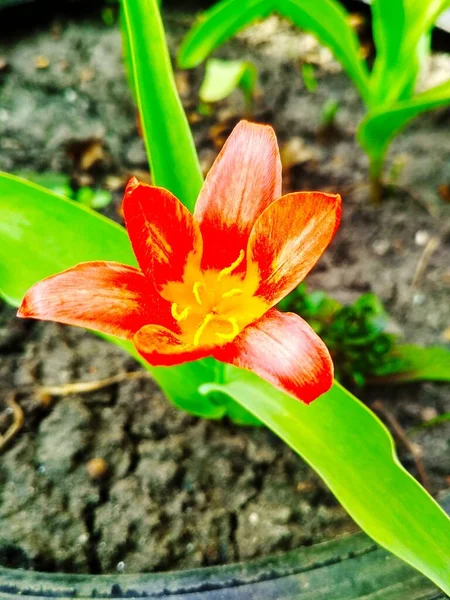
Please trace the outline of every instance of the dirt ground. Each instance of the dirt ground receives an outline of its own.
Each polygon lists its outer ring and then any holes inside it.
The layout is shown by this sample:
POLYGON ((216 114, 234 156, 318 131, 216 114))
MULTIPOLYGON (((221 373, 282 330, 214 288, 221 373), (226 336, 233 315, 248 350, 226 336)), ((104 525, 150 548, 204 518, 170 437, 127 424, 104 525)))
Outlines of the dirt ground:
MULTIPOLYGON (((33 392, 34 386, 93 380, 140 368, 118 349, 76 328, 16 320, 13 309, 0 305, 0 403, 13 391, 25 412, 25 425, 0 458, 0 565, 72 572, 133 572, 195 567, 241 560, 324 540, 357 528, 311 469, 267 430, 238 427, 228 422, 205 422, 174 409, 149 379, 132 380, 84 395, 74 395, 48 403, 33 392), (108 468, 102 478, 94 479, 87 468, 92 458, 104 458, 108 468)), ((370 205, 366 183, 367 160, 353 137, 363 109, 355 91, 327 50, 274 17, 246 31, 218 54, 224 57, 248 56, 259 67, 261 91, 250 118, 273 124, 283 149, 286 169, 285 190, 317 189, 342 193, 344 200, 343 222, 336 239, 308 279, 311 288, 323 289, 342 301, 352 301, 365 291, 377 292, 393 316, 392 326, 408 343, 445 344, 444 332, 449 326, 449 208, 438 192, 450 184, 449 110, 435 111, 416 120, 392 147, 386 172, 400 171, 382 206, 370 205), (321 107, 332 98, 340 104, 334 133, 319 134, 321 107), (307 92, 299 73, 299 62, 306 60, 316 65, 317 90, 307 92), (417 269, 429 239, 437 236, 437 248, 419 275, 417 269)), ((0 54, 7 63, 0 71, 0 169, 7 171, 62 171, 83 182, 119 187, 132 172, 145 178, 147 168, 143 142, 137 133, 135 112, 121 66, 120 36, 117 29, 92 18, 73 22, 60 18, 38 29, 10 37, 3 33, 0 54), (91 146, 101 150, 94 166, 82 167, 83 157, 91 146)), ((449 386, 424 383, 364 390, 358 395, 370 404, 379 398, 407 431, 411 441, 420 452, 433 494, 450 486, 450 422, 428 429, 414 429, 429 418, 450 411, 449 386)), ((246 111, 238 91, 208 118, 195 111, 200 71, 176 74, 205 171, 217 153, 218 141, 246 111)), ((171 13, 166 18, 171 49, 176 48, 192 17, 171 13)), ((449 57, 436 56, 423 82, 437 81, 448 73, 449 57)), ((399 453, 405 465, 417 474, 410 451, 399 443, 399 453)), ((106 213, 117 218, 120 190, 106 213)), ((10 418, 6 408, 0 415, 0 428, 5 428, 10 418)))

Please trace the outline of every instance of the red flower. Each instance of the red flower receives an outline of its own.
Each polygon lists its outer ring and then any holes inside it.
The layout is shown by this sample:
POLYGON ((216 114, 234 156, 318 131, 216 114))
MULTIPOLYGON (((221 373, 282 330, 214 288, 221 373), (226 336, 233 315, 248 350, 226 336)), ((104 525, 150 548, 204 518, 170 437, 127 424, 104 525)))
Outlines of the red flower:
POLYGON ((17 315, 76 325, 132 340, 139 353, 152 365, 174 365, 212 355, 218 360, 250 370, 307 404, 329 389, 332 383, 333 365, 326 346, 303 319, 293 313, 281 313, 273 307, 306 276, 332 239, 340 220, 341 201, 339 196, 316 192, 299 192, 281 196, 281 165, 275 135, 271 127, 241 122, 232 133, 206 178, 193 215, 167 190, 142 184, 133 178, 127 186, 123 206, 126 225, 140 269, 113 262, 86 262, 39 282, 28 291, 17 315))

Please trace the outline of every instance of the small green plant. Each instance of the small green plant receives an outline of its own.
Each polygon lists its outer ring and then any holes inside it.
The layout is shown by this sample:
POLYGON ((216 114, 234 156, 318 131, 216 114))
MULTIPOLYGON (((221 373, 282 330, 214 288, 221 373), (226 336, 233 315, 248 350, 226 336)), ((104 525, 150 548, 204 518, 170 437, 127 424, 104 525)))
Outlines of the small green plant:
POLYGON ((305 318, 315 331, 326 343, 334 362, 336 378, 344 383, 349 383, 361 387, 367 382, 404 382, 424 379, 429 380, 450 381, 450 351, 439 347, 424 348, 419 346, 400 344, 398 336, 388 332, 389 316, 380 300, 375 294, 369 293, 363 295, 350 305, 343 305, 322 291, 308 292, 304 282, 278 304, 280 309, 294 312, 305 318))
POLYGON ((255 65, 249 61, 235 60, 231 60, 209 59, 206 64, 205 75, 199 91, 199 96, 201 101, 206 104, 214 103, 222 100, 227 97, 237 89, 241 90, 245 99, 248 112, 252 106, 257 78, 257 71, 255 65))
MULTIPOLYGON (((424 111, 450 104, 450 80, 429 90, 419 93, 415 91, 418 74, 430 51, 430 34, 433 26, 440 14, 450 6, 450 0, 373 0, 371 5, 374 43, 376 47, 376 57, 371 71, 367 66, 357 37, 349 22, 349 15, 337 0, 232 0, 222 0, 207 11, 187 35, 179 49, 178 62, 182 68, 193 68, 206 59, 212 51, 234 35, 238 31, 255 20, 276 13, 288 19, 299 27, 313 33, 319 41, 329 47, 353 81, 366 107, 366 114, 358 127, 357 138, 369 157, 369 171, 372 199, 377 202, 381 200, 383 166, 390 142, 410 120, 424 111)), ((302 69, 302 75, 310 90, 310 80, 302 69)))

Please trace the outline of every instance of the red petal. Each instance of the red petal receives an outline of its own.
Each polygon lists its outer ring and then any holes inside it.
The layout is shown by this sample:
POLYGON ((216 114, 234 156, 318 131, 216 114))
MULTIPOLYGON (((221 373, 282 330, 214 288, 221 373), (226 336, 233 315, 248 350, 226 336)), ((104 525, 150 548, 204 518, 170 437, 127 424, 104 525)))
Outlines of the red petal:
POLYGON ((137 269, 114 262, 98 262, 81 263, 74 267, 36 283, 27 293, 18 312, 18 317, 48 320, 83 327, 127 339, 131 338, 143 325, 153 322, 168 324, 172 322, 170 314, 170 306, 156 292, 151 282, 137 269))
POLYGON ((170 366, 196 360, 211 355, 211 348, 197 347, 185 344, 177 334, 164 327, 156 325, 147 325, 136 333, 133 339, 135 346, 138 351, 151 365, 158 366, 170 366))
POLYGON ((200 261, 202 249, 202 242, 199 228, 192 215, 182 203, 166 189, 139 183, 136 178, 132 178, 129 182, 125 192, 123 208, 126 225, 135 255, 142 270, 147 276, 151 276, 159 288, 168 281, 179 281, 182 277, 188 257, 195 253, 200 261))
POLYGON ((260 319, 243 330, 236 340, 213 353, 217 359, 252 371, 283 391, 308 404, 330 388, 333 380, 333 364, 326 346, 306 322, 294 313, 282 313, 275 309, 271 309, 260 319))
POLYGON ((232 132, 208 174, 198 199, 194 213, 202 231, 204 246, 202 267, 222 269, 235 261, 241 250, 246 249, 249 234, 256 219, 268 205, 281 195, 281 165, 275 133, 271 127, 241 121, 232 132))
POLYGON ((341 196, 315 192, 299 192, 286 195, 280 198, 266 209, 256 222, 250 236, 248 248, 248 267, 250 272, 255 268, 261 283, 255 294, 265 298, 271 306, 275 304, 299 284, 316 263, 332 239, 339 225, 341 213, 341 196))

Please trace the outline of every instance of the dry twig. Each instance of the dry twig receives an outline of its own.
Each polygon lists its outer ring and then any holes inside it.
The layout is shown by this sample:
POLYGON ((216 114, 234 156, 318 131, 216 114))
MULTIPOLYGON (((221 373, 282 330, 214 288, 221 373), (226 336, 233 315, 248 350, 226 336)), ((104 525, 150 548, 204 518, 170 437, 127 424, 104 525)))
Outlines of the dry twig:
POLYGON ((424 274, 430 260, 432 256, 439 246, 440 244, 440 236, 432 236, 429 240, 425 246, 421 256, 418 262, 411 284, 410 288, 412 289, 417 288, 424 274))
POLYGON ((13 418, 13 422, 8 429, 5 434, 1 435, 0 433, 0 451, 12 440, 22 427, 24 422, 24 414, 22 409, 16 401, 16 392, 11 392, 8 396, 6 400, 9 409, 11 410, 13 418))
POLYGON ((146 371, 132 371, 119 374, 100 380, 85 382, 68 383, 58 386, 41 386, 37 388, 38 395, 43 397, 50 396, 65 396, 73 394, 86 393, 98 390, 124 381, 138 379, 150 379, 152 378, 150 373, 146 371))

